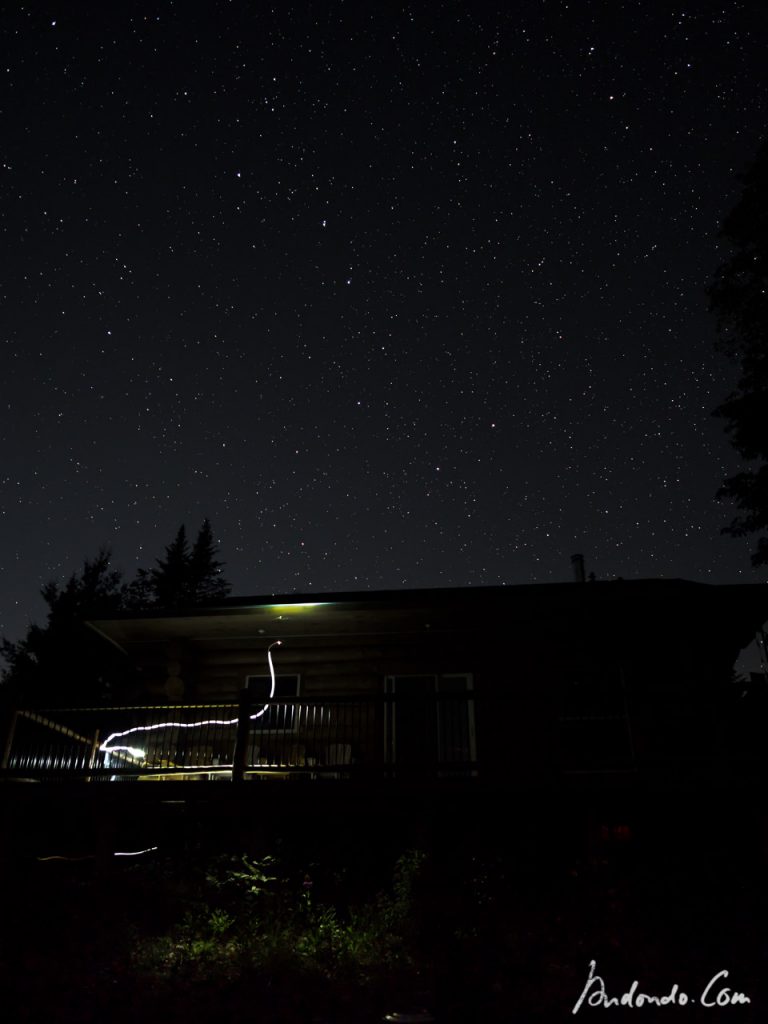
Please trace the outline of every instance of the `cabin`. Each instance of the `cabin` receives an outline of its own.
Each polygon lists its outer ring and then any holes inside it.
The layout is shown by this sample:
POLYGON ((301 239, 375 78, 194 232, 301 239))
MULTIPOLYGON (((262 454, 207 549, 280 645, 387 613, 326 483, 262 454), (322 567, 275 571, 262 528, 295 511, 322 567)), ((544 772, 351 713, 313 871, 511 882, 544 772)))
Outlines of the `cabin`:
POLYGON ((105 644, 120 651, 132 670, 131 683, 103 707, 17 708, 5 739, 2 769, 6 779, 76 779, 96 781, 300 782, 318 787, 338 781, 471 789, 485 786, 523 793, 567 787, 659 787, 743 783, 761 772, 761 731, 743 729, 751 717, 732 672, 736 658, 768 621, 768 585, 706 585, 677 579, 619 580, 610 581, 227 598, 214 606, 124 613, 88 623, 105 644))

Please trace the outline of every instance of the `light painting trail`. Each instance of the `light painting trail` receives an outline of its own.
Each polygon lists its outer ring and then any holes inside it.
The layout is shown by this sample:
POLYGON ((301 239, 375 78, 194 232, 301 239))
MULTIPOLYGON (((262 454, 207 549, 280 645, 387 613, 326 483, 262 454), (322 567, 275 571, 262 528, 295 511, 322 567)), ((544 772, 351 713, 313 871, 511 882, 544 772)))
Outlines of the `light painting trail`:
MULTIPOLYGON (((89 854, 79 856, 57 855, 39 856, 35 859, 39 862, 60 861, 67 861, 72 862, 97 859, 97 854, 89 854)), ((141 850, 121 852, 123 851, 116 851, 111 855, 118 857, 138 856, 158 850, 159 846, 153 846, 141 850)))
MULTIPOLYGON (((165 722, 147 726, 138 726, 119 732, 112 732, 101 745, 99 749, 105 753, 126 752, 131 758, 142 759, 146 757, 146 751, 140 748, 128 745, 112 745, 113 741, 136 733, 149 732, 169 728, 193 729, 212 725, 231 726, 237 724, 238 718, 227 720, 207 720, 193 723, 173 722, 165 722)), ((271 652, 273 647, 282 645, 282 641, 278 640, 269 645, 267 652, 267 658, 270 672, 271 684, 268 701, 274 698, 276 687, 276 677, 271 652)), ((261 710, 249 716, 249 720, 254 720, 262 716, 270 705, 266 703, 261 710)))

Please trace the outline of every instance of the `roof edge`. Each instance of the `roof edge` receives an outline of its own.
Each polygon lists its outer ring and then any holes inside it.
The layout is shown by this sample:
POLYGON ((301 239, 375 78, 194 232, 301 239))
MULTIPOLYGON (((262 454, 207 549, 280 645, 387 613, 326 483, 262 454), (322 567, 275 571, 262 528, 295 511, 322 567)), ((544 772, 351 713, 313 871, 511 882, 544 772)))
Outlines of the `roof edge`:
POLYGON ((360 605, 417 604, 425 601, 447 603, 470 594, 488 597, 540 597, 545 593, 571 596, 580 589, 590 597, 615 595, 618 588, 634 596, 642 589, 671 592, 716 591, 746 594, 764 591, 768 597, 768 583, 711 584, 677 578, 642 578, 629 580, 618 578, 584 583, 574 581, 545 583, 450 587, 290 593, 228 597, 214 603, 169 609, 151 608, 115 612, 109 615, 95 613, 86 617, 89 623, 125 620, 186 618, 234 615, 251 609, 278 606, 360 605))

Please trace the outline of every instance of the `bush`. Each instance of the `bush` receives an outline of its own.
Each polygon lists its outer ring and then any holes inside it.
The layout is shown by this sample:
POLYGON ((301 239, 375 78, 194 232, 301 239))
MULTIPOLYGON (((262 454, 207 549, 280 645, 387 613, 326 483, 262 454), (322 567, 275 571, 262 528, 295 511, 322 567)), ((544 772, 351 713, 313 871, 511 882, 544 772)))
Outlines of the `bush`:
MULTIPOLYGON (((309 871, 286 871, 272 855, 255 860, 244 855, 219 857, 195 872, 202 884, 194 897, 187 897, 181 917, 162 934, 137 937, 132 957, 133 968, 154 983, 209 981, 219 984, 258 978, 273 991, 302 989, 316 998, 319 990, 340 987, 350 997, 381 990, 416 970, 416 888, 426 860, 420 851, 407 851, 397 860, 390 889, 357 906, 326 902, 315 895, 316 883, 309 871)), ((315 864, 322 888, 332 887, 315 864)))

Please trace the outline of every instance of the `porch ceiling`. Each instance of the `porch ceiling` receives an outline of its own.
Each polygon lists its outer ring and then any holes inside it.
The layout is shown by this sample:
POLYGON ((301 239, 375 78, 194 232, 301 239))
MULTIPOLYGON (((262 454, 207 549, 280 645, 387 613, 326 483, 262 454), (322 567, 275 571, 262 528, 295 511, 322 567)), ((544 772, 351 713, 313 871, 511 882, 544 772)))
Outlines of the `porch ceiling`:
POLYGON ((466 628, 466 617, 454 609, 449 616, 426 606, 402 608, 360 607, 334 603, 276 604, 163 617, 102 620, 90 622, 92 627, 125 650, 141 645, 191 640, 197 648, 217 648, 223 643, 236 642, 240 646, 304 637, 322 637, 413 633, 431 629, 466 628))
POLYGON ((124 650, 151 644, 187 641, 204 650, 235 641, 242 647, 291 638, 365 636, 451 631, 506 631, 515 624, 559 629, 568 624, 577 629, 579 622, 600 622, 606 630, 632 623, 633 627, 697 629, 717 628, 745 645, 768 616, 768 586, 756 584, 716 586, 679 580, 636 580, 495 587, 459 588, 231 598, 212 608, 124 613, 108 619, 91 618, 89 625, 124 650))

